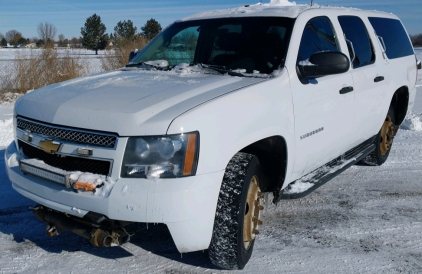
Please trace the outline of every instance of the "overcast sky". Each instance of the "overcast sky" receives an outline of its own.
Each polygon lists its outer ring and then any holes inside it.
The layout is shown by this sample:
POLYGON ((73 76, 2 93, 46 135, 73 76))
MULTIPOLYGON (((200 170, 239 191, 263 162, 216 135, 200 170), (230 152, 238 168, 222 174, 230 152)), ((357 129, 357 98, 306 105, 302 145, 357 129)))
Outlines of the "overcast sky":
MULTIPOLYGON (((64 34, 66 38, 79 37, 81 28, 88 17, 94 14, 100 15, 107 28, 107 33, 111 33, 118 22, 125 20, 132 20, 139 31, 148 19, 154 18, 164 27, 179 18, 195 13, 210 10, 231 8, 246 4, 254 4, 260 0, 197 0, 159 1, 149 0, 145 1, 125 0, 116 1, 100 0, 74 0, 70 1, 58 0, 0 0, 0 33, 4 34, 11 29, 15 29, 22 33, 25 38, 37 37, 37 27, 38 23, 47 21, 55 25, 57 29, 57 34, 64 34)), ((391 12, 399 16, 410 34, 422 33, 422 0, 315 0, 314 2, 320 5, 342 6, 391 12)), ((296 4, 307 4, 311 0, 297 0, 296 4)), ((271 0, 262 0, 265 4, 271 0)))

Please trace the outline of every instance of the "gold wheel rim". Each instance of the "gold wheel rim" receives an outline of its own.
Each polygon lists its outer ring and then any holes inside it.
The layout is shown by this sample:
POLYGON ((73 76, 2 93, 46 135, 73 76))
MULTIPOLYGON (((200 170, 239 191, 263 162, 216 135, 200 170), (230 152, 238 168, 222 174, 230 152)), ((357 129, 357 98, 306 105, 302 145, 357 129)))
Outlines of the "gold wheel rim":
POLYGON ((249 186, 246 202, 245 208, 245 212, 243 228, 243 236, 244 246, 247 251, 258 233, 259 235, 258 226, 263 222, 259 219, 260 211, 264 208, 261 203, 262 199, 262 194, 259 185, 258 178, 255 174, 251 179, 249 186))
POLYGON ((394 136, 394 124, 392 121, 391 117, 388 115, 385 120, 382 127, 380 137, 380 152, 382 156, 385 156, 389 150, 391 148, 394 136))

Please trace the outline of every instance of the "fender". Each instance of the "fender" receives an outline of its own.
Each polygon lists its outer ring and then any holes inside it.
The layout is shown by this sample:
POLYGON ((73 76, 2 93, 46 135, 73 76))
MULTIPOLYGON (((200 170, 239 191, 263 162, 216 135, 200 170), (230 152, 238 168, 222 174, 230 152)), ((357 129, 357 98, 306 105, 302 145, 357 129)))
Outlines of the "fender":
MULTIPOLYGON (((283 136, 288 147, 288 163, 292 163, 294 153, 291 149, 294 139, 294 120, 289 78, 286 70, 282 70, 281 75, 263 82, 258 83, 250 87, 243 88, 214 99, 196 107, 184 113, 173 120, 166 134, 174 134, 196 130, 200 132, 200 150, 197 174, 201 174, 224 170, 230 160, 236 153, 254 142, 273 136, 283 136)), ((286 175, 290 174, 292 167, 288 164, 286 175)))

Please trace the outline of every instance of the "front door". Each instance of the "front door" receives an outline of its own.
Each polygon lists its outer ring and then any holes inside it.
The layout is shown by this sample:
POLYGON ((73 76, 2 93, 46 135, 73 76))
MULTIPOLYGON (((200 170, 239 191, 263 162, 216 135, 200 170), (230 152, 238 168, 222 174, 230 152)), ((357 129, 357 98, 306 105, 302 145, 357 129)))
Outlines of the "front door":
MULTIPOLYGON (((354 92, 343 92, 353 85, 353 80, 350 72, 336 75, 332 75, 310 79, 302 79, 298 73, 290 68, 289 73, 291 81, 295 120, 295 161, 293 177, 299 177, 317 168, 334 159, 351 148, 352 132, 354 115, 354 92)), ((329 18, 324 16, 310 19, 305 25, 300 44, 297 59, 297 63, 308 60, 312 54, 323 51, 341 51, 335 31, 329 18)))

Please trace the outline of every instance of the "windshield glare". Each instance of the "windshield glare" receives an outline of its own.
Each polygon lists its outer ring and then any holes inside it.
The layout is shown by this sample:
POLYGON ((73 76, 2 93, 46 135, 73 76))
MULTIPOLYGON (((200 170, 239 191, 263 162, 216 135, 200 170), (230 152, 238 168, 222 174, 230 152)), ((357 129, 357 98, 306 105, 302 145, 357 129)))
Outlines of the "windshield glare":
POLYGON ((294 19, 278 17, 249 17, 245 18, 226 18, 191 21, 174 23, 163 31, 136 56, 128 65, 154 61, 167 61, 171 68, 182 63, 209 65, 229 70, 240 70, 249 73, 261 73, 268 74, 283 65, 294 19))

